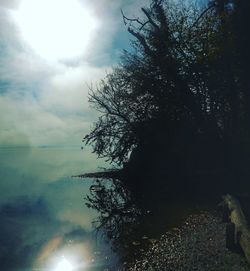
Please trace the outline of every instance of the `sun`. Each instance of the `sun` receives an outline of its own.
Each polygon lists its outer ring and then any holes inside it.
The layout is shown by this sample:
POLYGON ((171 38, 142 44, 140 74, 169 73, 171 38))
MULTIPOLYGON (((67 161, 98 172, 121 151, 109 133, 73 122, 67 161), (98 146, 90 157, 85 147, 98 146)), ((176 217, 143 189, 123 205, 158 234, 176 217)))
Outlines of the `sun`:
POLYGON ((53 271, 68 271, 79 270, 80 267, 80 271, 81 270, 85 269, 86 265, 85 262, 81 262, 81 263, 77 265, 75 263, 74 265, 68 260, 64 257, 62 257, 58 263, 57 261, 57 263, 52 270, 53 271))
POLYGON ((19 26, 22 37, 36 53, 45 58, 51 60, 57 60, 70 59, 78 57, 85 53, 89 45, 97 27, 97 20, 87 7, 85 7, 77 0, 22 0, 15 17, 19 26))
POLYGON ((64 259, 62 259, 58 264, 55 271, 71 271, 73 270, 73 266, 72 265, 68 260, 64 259))

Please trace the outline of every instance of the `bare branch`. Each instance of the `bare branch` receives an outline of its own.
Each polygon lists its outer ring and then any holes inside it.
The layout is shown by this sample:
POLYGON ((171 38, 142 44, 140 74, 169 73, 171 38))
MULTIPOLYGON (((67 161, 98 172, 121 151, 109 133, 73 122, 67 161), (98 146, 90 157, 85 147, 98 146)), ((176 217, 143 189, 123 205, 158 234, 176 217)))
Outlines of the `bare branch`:
POLYGON ((129 18, 126 16, 125 15, 122 9, 121 8, 121 13, 123 18, 124 24, 127 25, 127 21, 132 22, 136 22, 141 25, 145 24, 143 23, 137 18, 129 18))
POLYGON ((145 8, 141 8, 141 9, 148 19, 149 23, 155 27, 155 28, 159 30, 159 26, 154 22, 149 13, 145 8))
POLYGON ((129 18, 126 16, 125 15, 122 9, 121 12, 123 19, 125 27, 127 25, 127 21, 129 21, 131 24, 131 22, 135 22, 139 24, 140 25, 141 25, 139 29, 140 32, 150 21, 141 22, 138 18, 129 18))
POLYGON ((128 32, 134 36, 140 43, 143 47, 146 53, 146 54, 151 55, 152 55, 152 50, 151 50, 146 42, 145 38, 138 32, 136 32, 132 29, 129 26, 128 31, 128 32))

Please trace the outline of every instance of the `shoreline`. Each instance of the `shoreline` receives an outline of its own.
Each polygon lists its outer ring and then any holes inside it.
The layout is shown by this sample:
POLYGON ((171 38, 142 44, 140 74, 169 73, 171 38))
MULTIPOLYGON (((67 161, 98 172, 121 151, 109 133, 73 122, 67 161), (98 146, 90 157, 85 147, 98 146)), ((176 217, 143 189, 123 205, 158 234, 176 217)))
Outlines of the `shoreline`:
POLYGON ((221 215, 217 212, 211 212, 205 211, 198 214, 189 215, 181 227, 172 229, 163 234, 159 239, 154 242, 150 248, 143 252, 139 258, 132 263, 123 265, 119 271, 149 271, 153 270, 184 271, 193 271, 197 270, 202 271, 249 271, 250 268, 243 255, 233 253, 226 248, 226 223, 222 222, 221 215))

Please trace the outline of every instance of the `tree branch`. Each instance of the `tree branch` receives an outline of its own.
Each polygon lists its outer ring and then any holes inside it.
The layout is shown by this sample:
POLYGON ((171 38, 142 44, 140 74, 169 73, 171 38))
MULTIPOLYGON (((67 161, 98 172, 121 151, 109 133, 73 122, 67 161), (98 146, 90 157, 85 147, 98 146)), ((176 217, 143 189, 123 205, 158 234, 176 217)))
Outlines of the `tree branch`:
POLYGON ((129 26, 128 31, 128 32, 134 36, 140 43, 143 47, 146 53, 146 54, 151 55, 152 55, 152 50, 151 50, 146 42, 145 38, 138 32, 136 32, 132 29, 129 26))
POLYGON ((145 8, 141 8, 141 9, 148 19, 149 23, 155 27, 155 28, 159 30, 159 26, 154 22, 149 13, 145 8))
POLYGON ((217 7, 215 6, 217 5, 213 4, 211 5, 203 11, 200 15, 192 25, 191 28, 193 28, 205 14, 211 9, 217 7))

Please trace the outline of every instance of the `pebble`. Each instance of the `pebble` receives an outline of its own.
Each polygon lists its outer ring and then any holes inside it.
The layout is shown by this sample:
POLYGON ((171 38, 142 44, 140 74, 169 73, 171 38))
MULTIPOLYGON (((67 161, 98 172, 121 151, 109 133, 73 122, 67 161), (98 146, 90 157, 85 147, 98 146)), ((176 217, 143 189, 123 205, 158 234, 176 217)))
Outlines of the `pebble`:
POLYGON ((141 255, 133 263, 128 263, 119 269, 121 271, 200 271, 250 271, 250 267, 242 255, 230 252, 226 247, 226 224, 222 222, 218 214, 209 212, 203 212, 189 216, 182 227, 171 230, 162 235, 160 239, 155 241, 147 251, 141 253, 141 255))

